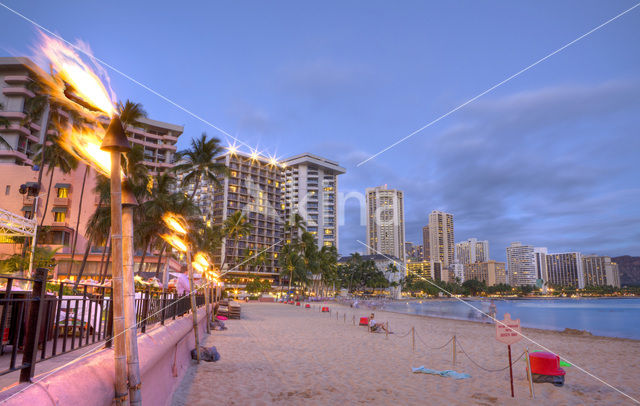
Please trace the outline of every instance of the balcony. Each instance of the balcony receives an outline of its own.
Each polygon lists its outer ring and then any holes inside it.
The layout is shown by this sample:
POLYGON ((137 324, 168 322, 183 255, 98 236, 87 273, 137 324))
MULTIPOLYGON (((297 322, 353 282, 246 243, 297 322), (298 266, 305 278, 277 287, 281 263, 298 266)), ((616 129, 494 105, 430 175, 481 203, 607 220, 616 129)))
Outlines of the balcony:
POLYGON ((53 201, 53 205, 56 206, 69 206, 70 202, 70 199, 68 198, 64 198, 54 197, 53 201))
POLYGON ((21 96, 31 98, 35 97, 35 94, 31 91, 23 87, 6 87, 8 88, 3 88, 3 94, 6 96, 21 96))
POLYGON ((68 223, 66 221, 60 222, 53 221, 51 225, 53 227, 68 227, 68 223))
POLYGON ((31 80, 28 75, 9 75, 5 76, 4 81, 8 84, 27 83, 31 81, 31 80))

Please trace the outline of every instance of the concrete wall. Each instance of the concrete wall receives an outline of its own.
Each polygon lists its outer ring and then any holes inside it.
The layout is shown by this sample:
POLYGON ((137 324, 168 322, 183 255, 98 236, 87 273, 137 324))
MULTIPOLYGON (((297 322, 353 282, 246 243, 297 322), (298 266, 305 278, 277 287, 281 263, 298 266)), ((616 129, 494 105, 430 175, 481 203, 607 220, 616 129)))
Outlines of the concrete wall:
MULTIPOLYGON (((36 384, 23 384, 11 392, 16 393, 23 390, 6 401, 5 405, 95 405, 108 406, 113 404, 114 390, 114 358, 112 349, 103 349, 53 373, 40 380, 35 376, 36 384)), ((168 405, 174 391, 191 363, 190 351, 195 347, 193 333, 193 323, 190 315, 154 328, 146 334, 139 335, 138 342, 142 383, 142 391, 143 405, 168 405)), ((206 313, 204 307, 198 311, 198 323, 201 340, 205 337, 205 326, 206 313)), ((0 395, 0 403, 4 399, 0 395)), ((82 353, 79 349, 78 356, 82 353)))

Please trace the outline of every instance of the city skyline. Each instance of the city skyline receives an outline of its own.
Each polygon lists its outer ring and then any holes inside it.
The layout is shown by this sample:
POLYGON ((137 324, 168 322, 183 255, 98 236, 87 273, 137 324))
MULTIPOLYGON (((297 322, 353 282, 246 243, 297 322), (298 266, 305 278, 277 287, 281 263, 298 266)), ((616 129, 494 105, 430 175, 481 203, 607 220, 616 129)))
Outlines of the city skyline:
MULTIPOLYGON (((541 64, 491 95, 477 101, 428 130, 357 169, 355 165, 373 153, 560 46, 624 10, 623 4, 588 2, 576 16, 570 4, 547 4, 525 7, 526 13, 512 5, 466 3, 461 11, 446 5, 406 4, 391 10, 378 3, 370 5, 372 12, 390 12, 385 28, 395 33, 393 38, 379 35, 380 27, 367 21, 354 6, 345 5, 342 14, 362 28, 354 33, 341 17, 314 8, 336 29, 331 31, 307 18, 308 6, 289 4, 288 10, 257 5, 251 10, 229 6, 225 13, 238 16, 264 34, 258 39, 221 18, 202 41, 199 26, 206 26, 207 5, 198 13, 180 10, 167 21, 165 8, 137 10, 150 17, 144 21, 135 18, 137 6, 127 16, 90 4, 53 7, 41 1, 26 11, 18 0, 6 3, 70 40, 83 39, 100 58, 182 104, 234 136, 279 158, 306 150, 340 163, 348 171, 341 179, 341 190, 347 193, 386 183, 405 192, 406 241, 418 241, 428 211, 435 209, 455 214, 457 241, 475 236, 491 241, 495 260, 505 261, 505 249, 512 240, 549 248, 556 252, 580 252, 614 256, 637 255, 638 230, 640 188, 633 174, 640 172, 639 164, 632 156, 639 146, 633 131, 640 119, 632 113, 638 106, 640 58, 627 50, 618 38, 636 39, 640 36, 633 19, 635 11, 541 64), (455 43, 455 55, 440 46, 436 39, 451 27, 460 31, 460 39, 479 29, 478 20, 495 28, 476 41, 455 43), (126 33, 100 34, 111 16, 129 27, 126 33), (149 69, 132 64, 132 60, 164 60, 149 69), (285 18, 288 24, 275 34, 265 28, 285 18), (164 42, 172 58, 158 52, 157 41, 164 42), (183 75, 183 61, 190 60, 191 75, 183 75), (137 36, 137 45, 129 44, 125 37, 137 36), (411 23, 427 16, 431 24, 411 23), (236 32, 236 43, 222 40, 236 32), (418 48, 410 38, 425 38, 418 48), (209 54, 229 63, 215 63, 209 54), (103 19, 84 18, 99 13, 103 19), (380 54, 374 43, 388 52, 380 54), (434 17, 457 15, 455 19, 434 17)), ((179 150, 204 130, 226 142, 225 136, 111 71, 112 84, 120 95, 142 103, 153 116, 186 127, 177 145, 179 150)), ((3 10, 0 46, 6 55, 31 55, 30 48, 38 36, 30 25, 3 10)), ((364 250, 356 241, 365 235, 354 200, 346 204, 345 225, 339 228, 341 254, 364 250)))

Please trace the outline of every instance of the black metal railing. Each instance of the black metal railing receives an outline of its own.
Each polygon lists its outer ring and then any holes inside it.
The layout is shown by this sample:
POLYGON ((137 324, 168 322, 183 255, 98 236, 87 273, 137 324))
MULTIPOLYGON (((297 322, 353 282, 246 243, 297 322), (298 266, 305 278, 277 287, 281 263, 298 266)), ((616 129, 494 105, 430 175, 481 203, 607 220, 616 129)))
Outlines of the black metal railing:
MULTIPOLYGON (((105 341, 106 346, 110 346, 113 333, 113 311, 110 287, 106 287, 80 284, 75 291, 73 283, 61 283, 57 285, 47 285, 47 268, 37 268, 33 279, 29 279, 0 275, 0 280, 6 280, 6 289, 0 291, 0 376, 20 370, 20 382, 28 381, 34 375, 36 362, 49 359, 71 351, 105 341), (22 351, 22 361, 17 359, 22 351), (27 285, 32 287, 27 290, 23 289, 27 285)), ((179 295, 147 288, 136 292, 135 306, 138 331, 144 333, 151 326, 183 316, 191 310, 189 295, 179 295)), ((196 295, 197 307, 204 305, 204 295, 196 295)))

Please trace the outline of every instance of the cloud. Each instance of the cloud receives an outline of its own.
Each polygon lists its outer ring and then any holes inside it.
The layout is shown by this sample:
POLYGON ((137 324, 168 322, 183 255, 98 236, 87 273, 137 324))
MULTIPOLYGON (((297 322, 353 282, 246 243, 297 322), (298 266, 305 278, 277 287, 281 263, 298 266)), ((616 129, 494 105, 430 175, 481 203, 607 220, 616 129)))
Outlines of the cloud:
POLYGON ((344 99, 361 98, 363 93, 368 91, 367 85, 371 79, 372 74, 368 69, 361 65, 338 60, 317 58, 310 60, 300 61, 286 65, 281 69, 280 82, 281 88, 286 92, 298 98, 302 98, 313 103, 332 106, 324 103, 338 102, 344 99))
MULTIPOLYGON (((615 255, 640 253, 627 251, 633 246, 629 241, 638 242, 638 230, 630 225, 640 223, 639 187, 640 161, 636 158, 640 145, 637 129, 640 122, 637 112, 640 105, 640 82, 619 80, 589 85, 562 85, 480 100, 453 118, 450 126, 434 136, 421 135, 397 147, 386 157, 382 156, 362 166, 350 183, 371 186, 374 180, 405 190, 405 202, 407 241, 421 242, 421 227, 427 222, 427 213, 434 209, 445 210, 454 214, 456 241, 471 237, 490 239, 492 257, 504 259, 504 248, 512 241, 548 246, 550 250, 569 249, 615 255)), ((350 151, 344 158, 363 158, 358 151, 350 151)))
POLYGON ((259 134, 266 134, 273 133, 278 130, 278 125, 269 113, 263 109, 257 107, 245 102, 237 102, 229 109, 228 113, 235 121, 236 127, 240 133, 259 134))

